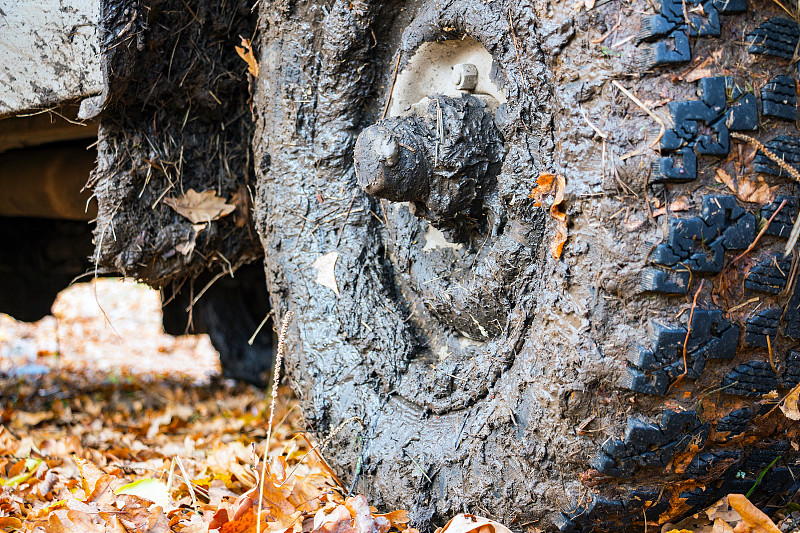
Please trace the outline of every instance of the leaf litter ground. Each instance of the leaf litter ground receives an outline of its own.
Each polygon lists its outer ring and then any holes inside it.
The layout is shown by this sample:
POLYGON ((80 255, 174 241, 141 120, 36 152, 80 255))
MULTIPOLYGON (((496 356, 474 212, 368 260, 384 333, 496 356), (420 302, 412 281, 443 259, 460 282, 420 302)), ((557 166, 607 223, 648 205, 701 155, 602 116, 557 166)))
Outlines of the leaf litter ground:
MULTIPOLYGON (((296 400, 288 386, 278 389, 273 436, 266 437, 271 398, 263 391, 219 378, 218 358, 206 336, 170 337, 161 331, 158 295, 140 285, 100 279, 95 283, 73 286, 55 301, 54 315, 31 325, 0 316, 0 530, 31 532, 201 532, 386 533, 390 531, 413 533, 404 510, 379 515, 363 495, 349 496, 326 465, 310 436, 305 433, 296 400), (267 441, 269 446, 260 521, 258 511, 260 464, 267 441)), ((668 525, 661 531, 728 532, 795 531, 800 520, 800 509, 789 509, 778 527, 742 497, 733 497, 675 527, 668 525)), ((460 513, 437 533, 509 533, 509 528, 488 519, 460 513)))

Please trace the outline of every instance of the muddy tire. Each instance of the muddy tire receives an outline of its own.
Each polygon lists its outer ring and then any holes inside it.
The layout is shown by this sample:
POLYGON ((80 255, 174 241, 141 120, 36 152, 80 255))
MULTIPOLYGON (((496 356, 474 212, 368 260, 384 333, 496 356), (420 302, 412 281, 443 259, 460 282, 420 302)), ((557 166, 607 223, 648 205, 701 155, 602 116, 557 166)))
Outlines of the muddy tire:
POLYGON ((287 344, 289 373, 310 426, 322 436, 350 417, 359 418, 334 438, 327 455, 346 479, 380 505, 409 507, 415 526, 429 527, 457 510, 489 514, 520 528, 532 526, 565 531, 637 529, 676 520, 731 492, 748 492, 762 508, 774 508, 800 489, 799 430, 775 405, 800 379, 800 319, 796 253, 782 255, 800 203, 796 183, 745 135, 759 140, 790 165, 800 167, 796 98, 798 26, 769 1, 749 9, 743 0, 690 2, 687 25, 681 1, 664 0, 658 14, 647 4, 600 3, 587 12, 571 3, 462 0, 430 3, 336 2, 328 11, 311 3, 261 4, 260 73, 255 90, 258 229, 266 250, 267 279, 275 308, 296 312, 287 344), (505 96, 492 116, 503 145, 498 152, 483 129, 466 126, 471 112, 437 96, 434 107, 382 121, 395 85, 426 42, 442 41, 456 47, 470 38, 478 42, 495 61, 488 75, 505 96), (550 193, 536 190, 545 174, 564 175, 569 238, 560 256, 552 245, 560 229, 550 193), (439 172, 458 143, 481 147, 487 165, 439 172), (465 176, 480 186, 452 204, 435 195, 465 176), (376 122, 381 131, 357 144, 358 134, 376 122), (335 259, 335 291, 321 266, 335 259), (390 141, 411 134, 418 144, 390 141))
POLYGON ((165 332, 174 335, 181 335, 189 333, 207 333, 214 347, 219 353, 222 372, 224 377, 263 387, 267 385, 274 364, 274 349, 272 320, 268 319, 254 337, 255 332, 270 310, 269 302, 266 295, 263 268, 260 261, 243 267, 236 271, 234 277, 224 276, 212 282, 213 276, 205 274, 189 283, 180 284, 178 294, 173 296, 170 287, 162 291, 163 307, 163 323, 165 332), (192 307, 191 317, 187 311, 194 291, 200 291, 210 283, 209 287, 192 307))

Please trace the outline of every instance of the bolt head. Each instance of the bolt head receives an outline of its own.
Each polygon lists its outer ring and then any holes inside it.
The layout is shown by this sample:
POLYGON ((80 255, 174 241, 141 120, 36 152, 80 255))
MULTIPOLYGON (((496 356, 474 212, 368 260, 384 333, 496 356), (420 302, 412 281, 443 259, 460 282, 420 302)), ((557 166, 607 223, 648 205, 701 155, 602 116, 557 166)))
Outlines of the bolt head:
POLYGON ((453 79, 457 90, 472 91, 477 87, 478 79, 478 69, 474 64, 466 63, 459 64, 456 64, 453 68, 453 79))

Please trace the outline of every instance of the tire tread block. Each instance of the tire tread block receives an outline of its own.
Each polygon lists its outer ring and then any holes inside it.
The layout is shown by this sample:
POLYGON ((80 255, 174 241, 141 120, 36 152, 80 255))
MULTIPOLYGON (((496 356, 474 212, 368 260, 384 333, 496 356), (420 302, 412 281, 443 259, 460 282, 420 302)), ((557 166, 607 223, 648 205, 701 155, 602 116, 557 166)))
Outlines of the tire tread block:
POLYGON ((771 218, 783 201, 787 201, 784 206, 771 222, 765 233, 768 235, 788 238, 798 212, 798 198, 794 196, 782 195, 775 198, 773 202, 763 207, 761 211, 761 217, 768 221, 771 218))
POLYGON ((779 379, 769 362, 763 361, 752 361, 737 366, 723 378, 722 385, 726 394, 751 397, 760 397, 779 388, 779 379))
POLYGON ((745 280, 745 288, 752 290, 774 294, 779 294, 786 286, 791 268, 791 258, 786 258, 781 254, 771 254, 766 258, 754 265, 749 272, 745 280))
POLYGON ((662 157, 654 166, 657 171, 653 183, 681 182, 694 180, 697 176, 697 155, 727 155, 730 150, 730 131, 749 131, 758 128, 758 104, 755 95, 740 88, 730 76, 702 78, 699 83, 701 100, 670 102, 669 107, 674 127, 665 131, 660 140, 660 148, 662 152, 675 152, 675 154, 662 157), (714 134, 700 133, 700 124, 704 124, 714 134), (678 154, 682 160, 682 164, 678 164, 676 158, 678 154))
POLYGON ((675 266, 681 264, 695 272, 717 273, 722 270, 725 250, 746 249, 755 238, 756 220, 753 214, 745 212, 737 203, 734 196, 704 196, 701 216, 687 219, 670 219, 669 224, 669 234, 665 243, 657 245, 651 255, 653 262, 665 266, 675 266))
POLYGON ((779 329, 782 312, 780 308, 766 308, 747 319, 746 326, 745 343, 751 346, 764 347, 768 347, 767 335, 775 339, 779 329))
POLYGON ((768 116, 794 121, 797 117, 795 80, 789 76, 781 75, 771 80, 761 89, 762 113, 768 116))
POLYGON ((745 40, 751 43, 749 53, 775 56, 791 60, 797 48, 800 37, 800 27, 796 21, 781 17, 776 17, 768 20, 746 36, 745 40))
POLYGON ((610 439, 602 445, 600 451, 592 461, 592 465, 603 474, 616 477, 630 477, 641 467, 667 467, 675 453, 685 450, 692 441, 702 447, 710 433, 710 427, 699 419, 694 411, 681 412, 668 410, 663 415, 660 424, 653 423, 637 418, 629 418, 623 439, 610 439))
POLYGON ((673 327, 653 322, 654 335, 649 349, 639 349, 633 352, 627 374, 619 384, 636 392, 653 395, 664 395, 672 382, 685 373, 685 378, 698 379, 705 367, 706 361, 710 359, 730 359, 735 355, 740 329, 726 320, 720 310, 708 310, 696 309, 692 316, 691 329, 687 340, 687 329, 681 326, 673 327), (686 348, 686 362, 689 368, 684 373, 684 344, 686 348))
POLYGON ((793 388, 800 383, 800 352, 790 351, 786 359, 786 367, 781 379, 781 385, 785 388, 793 388))
POLYGON ((721 442, 727 442, 744 433, 749 425, 753 417, 753 413, 751 409, 743 408, 732 411, 719 420, 715 428, 715 439, 721 442))
MULTIPOLYGON (((800 171, 800 137, 793 136, 781 135, 765 143, 764 146, 768 149, 776 156, 784 161, 796 169, 800 171)), ((757 172, 782 177, 790 178, 787 172, 771 159, 766 156, 760 149, 753 162, 753 169, 757 172)))

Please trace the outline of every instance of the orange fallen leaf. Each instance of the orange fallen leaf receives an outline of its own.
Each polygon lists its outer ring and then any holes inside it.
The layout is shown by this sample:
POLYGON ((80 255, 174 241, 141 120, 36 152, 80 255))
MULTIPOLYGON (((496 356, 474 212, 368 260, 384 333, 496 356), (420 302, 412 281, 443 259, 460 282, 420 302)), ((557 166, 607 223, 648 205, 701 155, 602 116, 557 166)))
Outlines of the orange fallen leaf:
POLYGON ((533 189, 529 195, 529 198, 535 200, 534 205, 541 208, 543 197, 552 191, 555 184, 555 193, 553 202, 550 208, 550 214, 557 222, 557 227, 556 234, 550 246, 551 253, 557 260, 561 256, 568 234, 566 223, 566 212, 564 203, 565 179, 562 175, 556 175, 548 173, 541 173, 537 179, 537 187, 533 189))
POLYGON ((72 456, 79 469, 81 477, 81 482, 82 488, 87 497, 92 494, 98 481, 107 474, 91 462, 76 456, 72 456))
MULTIPOLYGON (((687 211, 691 208, 687 197, 682 196, 677 198, 669 204, 669 212, 687 211)), ((666 205, 659 207, 660 203, 658 201, 656 205, 657 209, 653 211, 653 216, 655 217, 667 214, 667 209, 666 205)))
POLYGON ((780 406, 781 410, 788 419, 796 421, 800 419, 800 384, 797 384, 784 399, 780 406))
POLYGON ((568 234, 566 223, 566 207, 564 203, 565 183, 565 179, 561 174, 556 177, 556 192, 554 201, 550 209, 551 216, 556 220, 558 225, 555 237, 551 243, 550 249, 552 254, 556 259, 560 259, 568 234))
POLYGON ((733 529, 737 533, 780 533, 780 530, 769 517, 748 500, 743 494, 729 494, 728 501, 731 507, 742 517, 742 521, 733 529))
POLYGON ((746 202, 763 204, 771 203, 774 199, 778 188, 777 186, 770 187, 761 176, 758 176, 755 181, 749 180, 742 176, 738 178, 731 176, 728 172, 723 169, 717 169, 715 177, 716 181, 725 185, 741 200, 746 202))
POLYGON ((247 64, 249 73, 254 77, 258 77, 259 71, 259 67, 254 55, 252 48, 251 41, 242 37, 241 40, 241 46, 236 46, 235 48, 237 53, 247 64))
POLYGON ((534 204, 537 208, 541 206, 541 199, 551 191, 553 183, 556 177, 554 174, 546 173, 541 173, 537 179, 537 187, 533 189, 529 196, 530 199, 536 200, 534 204))

